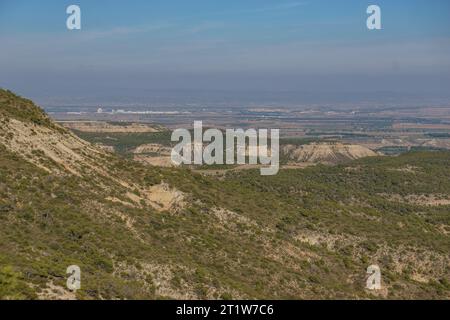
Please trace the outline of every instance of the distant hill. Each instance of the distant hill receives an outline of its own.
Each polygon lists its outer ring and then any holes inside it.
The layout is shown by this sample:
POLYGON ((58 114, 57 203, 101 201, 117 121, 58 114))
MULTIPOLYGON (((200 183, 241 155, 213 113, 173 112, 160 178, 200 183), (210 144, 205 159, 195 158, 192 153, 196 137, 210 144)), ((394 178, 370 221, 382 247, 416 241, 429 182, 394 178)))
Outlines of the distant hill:
POLYGON ((358 145, 353 145, 338 143, 323 142, 325 143, 313 143, 299 146, 291 145, 286 145, 282 147, 281 151, 287 159, 296 162, 322 163, 327 164, 335 164, 347 162, 349 161, 366 157, 377 156, 377 153, 365 147, 358 145))
POLYGON ((259 170, 231 171, 220 178, 200 175, 186 168, 159 168, 124 159, 82 140, 55 123, 31 102, 8 91, 0 90, 0 299, 165 299, 233 299, 237 298, 296 299, 323 298, 369 299, 373 298, 410 299, 450 298, 449 244, 450 152, 413 152, 394 157, 369 157, 336 165, 282 170, 275 176, 260 176, 259 170), (382 289, 376 292, 365 289, 366 268, 372 264, 380 265, 382 275, 382 289), (73 293, 66 288, 66 269, 70 264, 81 267, 81 289, 73 293))

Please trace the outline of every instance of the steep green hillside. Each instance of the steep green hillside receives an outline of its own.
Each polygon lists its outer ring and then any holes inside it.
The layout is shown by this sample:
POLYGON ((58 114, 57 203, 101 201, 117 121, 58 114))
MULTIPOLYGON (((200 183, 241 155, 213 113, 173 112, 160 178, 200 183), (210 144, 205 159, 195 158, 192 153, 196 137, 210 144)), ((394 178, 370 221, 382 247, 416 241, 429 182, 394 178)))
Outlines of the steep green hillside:
MULTIPOLYGON (((450 152, 410 153, 395 157, 374 157, 335 167, 320 166, 303 169, 281 170, 277 176, 259 176, 259 170, 232 171, 221 177, 202 176, 187 169, 158 168, 147 166, 105 153, 80 141, 75 144, 72 135, 59 133, 59 127, 48 121, 41 122, 33 120, 39 114, 46 119, 30 102, 13 95, 14 99, 3 98, 0 108, 0 287, 0 298, 76 298, 80 299, 145 298, 287 298, 291 299, 312 298, 450 298, 449 272, 450 228, 450 152), (372 263, 381 267, 383 289, 379 291, 365 291, 365 270, 372 263), (67 266, 80 265, 82 273, 81 289, 74 293, 65 289, 67 266), (41 135, 52 136, 57 131, 61 141, 35 140, 41 135), (22 127, 19 122, 25 122, 30 133, 16 130, 22 127), (30 138, 32 151, 20 141, 30 138)), ((2 92, 1 97, 13 94, 2 92)))

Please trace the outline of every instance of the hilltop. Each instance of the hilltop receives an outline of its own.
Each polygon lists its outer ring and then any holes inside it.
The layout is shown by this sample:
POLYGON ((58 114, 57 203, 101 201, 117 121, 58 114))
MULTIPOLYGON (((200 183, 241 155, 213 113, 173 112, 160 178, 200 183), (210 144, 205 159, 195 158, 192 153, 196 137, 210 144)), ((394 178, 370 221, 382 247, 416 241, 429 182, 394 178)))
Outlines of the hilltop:
POLYGON ((303 169, 286 169, 271 177, 260 177, 259 170, 231 171, 219 178, 199 175, 187 168, 163 168, 147 165, 118 156, 83 140, 52 121, 43 111, 31 102, 8 91, 0 91, 0 298, 67 299, 158 299, 162 298, 211 299, 255 298, 278 299, 339 298, 362 299, 369 298, 408 299, 450 298, 449 271, 449 246, 450 152, 413 152, 394 157, 369 157, 329 167, 320 165, 303 169), (382 274, 382 291, 365 290, 365 269, 371 264, 379 264, 382 274), (82 269, 82 288, 75 293, 66 290, 66 268, 74 263, 82 269))
POLYGON ((26 123, 38 125, 42 127, 46 127, 54 129, 58 128, 50 119, 44 112, 41 108, 37 106, 30 100, 21 97, 8 90, 0 89, 0 116, 3 121, 8 121, 8 119, 15 119, 26 123))

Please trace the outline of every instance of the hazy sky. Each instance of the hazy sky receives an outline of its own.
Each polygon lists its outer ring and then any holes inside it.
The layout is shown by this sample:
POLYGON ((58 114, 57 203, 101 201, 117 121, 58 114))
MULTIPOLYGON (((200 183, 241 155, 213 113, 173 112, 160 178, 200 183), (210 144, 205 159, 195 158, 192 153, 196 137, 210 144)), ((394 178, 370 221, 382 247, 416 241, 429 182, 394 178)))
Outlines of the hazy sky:
POLYGON ((151 90, 201 90, 278 91, 283 90, 321 93, 343 91, 366 92, 389 91, 450 96, 450 1, 446 0, 327 0, 191 0, 131 1, 94 0, 66 1, 0 0, 0 87, 9 88, 33 97, 73 96, 120 95, 130 96, 151 90), (382 30, 369 31, 366 27, 366 9, 369 4, 378 4, 382 11, 382 30), (66 27, 66 7, 74 3, 81 7, 82 29, 70 31, 66 27))

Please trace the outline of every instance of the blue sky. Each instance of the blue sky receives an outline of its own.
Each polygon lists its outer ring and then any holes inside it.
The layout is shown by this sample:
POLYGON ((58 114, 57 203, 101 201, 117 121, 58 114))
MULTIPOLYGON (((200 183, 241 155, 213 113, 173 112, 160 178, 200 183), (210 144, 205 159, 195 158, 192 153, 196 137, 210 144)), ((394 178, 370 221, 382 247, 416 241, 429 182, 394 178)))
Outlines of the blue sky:
POLYGON ((350 91, 388 91, 446 94, 450 87, 450 0, 341 0, 214 0, 116 1, 112 0, 46 1, 0 0, 0 85, 34 96, 47 96, 58 95, 77 96, 120 91, 131 96, 139 90, 283 90, 317 92, 350 91), (64 9, 71 4, 80 5, 82 14, 82 31, 67 31, 65 24, 67 16, 64 9), (366 9, 369 4, 378 4, 382 11, 382 30, 370 31, 366 28, 366 9))

